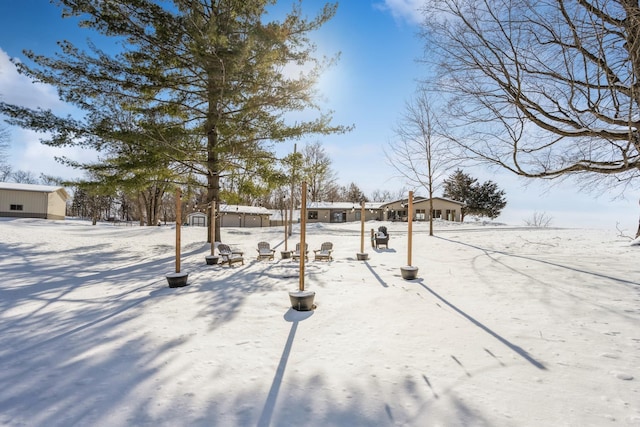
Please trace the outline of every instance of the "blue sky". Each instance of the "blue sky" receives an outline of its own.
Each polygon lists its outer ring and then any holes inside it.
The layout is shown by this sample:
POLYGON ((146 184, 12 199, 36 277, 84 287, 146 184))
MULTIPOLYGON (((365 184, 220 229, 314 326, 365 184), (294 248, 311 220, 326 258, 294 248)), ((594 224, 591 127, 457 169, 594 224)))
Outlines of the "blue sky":
MULTIPOLYGON (((418 80, 427 77, 427 69, 418 61, 423 55, 423 45, 418 36, 420 17, 418 9, 421 0, 343 0, 339 6, 337 14, 316 36, 320 51, 327 54, 341 53, 339 63, 321 78, 319 85, 324 107, 333 110, 336 124, 355 125, 354 131, 344 135, 310 138, 307 142, 320 141, 330 156, 340 184, 345 186, 354 181, 367 195, 378 189, 399 190, 407 186, 387 163, 384 150, 393 140, 393 129, 407 101, 416 90, 418 80)), ((35 107, 49 108, 64 114, 73 114, 73 109, 59 102, 54 88, 33 84, 17 73, 8 58, 23 58, 22 50, 26 48, 49 56, 57 50, 56 41, 64 39, 81 42, 95 34, 79 29, 73 20, 61 18, 59 9, 44 0, 2 1, 0 5, 0 95, 4 101, 35 107)), ((617 223, 630 234, 635 232, 640 211, 638 190, 626 192, 626 199, 613 199, 618 193, 598 195, 580 193, 568 182, 549 187, 543 183, 525 181, 504 173, 482 170, 468 171, 482 182, 491 179, 506 191, 508 204, 499 220, 519 226, 535 212, 544 212, 553 218, 553 226, 595 226, 615 229, 617 223)), ((79 160, 92 159, 93 153, 49 148, 38 143, 39 136, 31 132, 12 128, 12 147, 9 158, 15 169, 66 177, 78 176, 78 171, 65 169, 52 159, 57 155, 67 155, 79 160)), ((278 149, 284 152, 293 150, 293 142, 288 142, 278 149)), ((321 2, 306 0, 304 4, 317 8, 321 2)))

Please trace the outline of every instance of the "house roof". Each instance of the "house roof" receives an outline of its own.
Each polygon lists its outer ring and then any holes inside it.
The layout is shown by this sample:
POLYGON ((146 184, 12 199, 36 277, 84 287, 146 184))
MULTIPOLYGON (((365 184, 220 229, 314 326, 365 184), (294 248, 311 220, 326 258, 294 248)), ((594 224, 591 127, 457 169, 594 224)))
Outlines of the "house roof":
MULTIPOLYGON (((328 209, 326 210, 336 209, 345 210, 358 209, 361 207, 360 203, 344 202, 311 202, 307 204, 307 209, 328 209)), ((377 202, 365 202, 365 209, 379 209, 385 203, 377 202)))
POLYGON ((270 211, 264 207, 258 206, 260 207, 253 206, 233 205, 221 204, 218 208, 218 212, 223 213, 240 213, 258 215, 270 215, 272 211, 270 211))
MULTIPOLYGON (((284 216, 283 211, 277 209, 273 209, 271 210, 270 211, 270 219, 273 221, 282 221, 284 220, 284 216)), ((287 220, 290 220, 294 222, 298 222, 300 219, 300 210, 295 209, 294 211, 293 209, 293 218, 290 218, 291 213, 288 209, 286 212, 287 220)))
POLYGON ((22 191, 28 191, 35 192, 48 193, 59 192, 66 200, 70 198, 67 192, 64 187, 58 186, 40 185, 19 183, 14 183, 0 182, 0 189, 22 191))
MULTIPOLYGON (((455 200, 447 198, 441 197, 433 197, 433 200, 440 200, 449 202, 457 204, 462 206, 466 203, 455 200)), ((414 204, 419 203, 427 202, 431 199, 425 197, 419 196, 414 196, 413 201, 414 204)), ((393 201, 383 203, 382 206, 385 206, 397 203, 407 203, 409 199, 405 198, 406 199, 401 199, 393 201)))

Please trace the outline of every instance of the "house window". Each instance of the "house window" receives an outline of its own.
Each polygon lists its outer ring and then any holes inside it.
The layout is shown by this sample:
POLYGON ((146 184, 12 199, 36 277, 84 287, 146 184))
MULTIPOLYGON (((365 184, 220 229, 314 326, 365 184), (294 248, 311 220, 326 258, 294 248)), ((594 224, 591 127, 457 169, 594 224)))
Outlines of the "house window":
POLYGON ((440 210, 434 210, 433 213, 432 217, 438 219, 442 217, 442 211, 440 210))
POLYGON ((10 210, 13 211, 23 211, 23 205, 19 204, 11 204, 10 206, 10 210))
POLYGON ((318 212, 316 211, 309 211, 308 214, 308 219, 313 220, 317 220, 318 218, 318 212))
POLYGON ((422 209, 417 209, 416 212, 416 220, 425 220, 426 218, 426 210, 422 209))

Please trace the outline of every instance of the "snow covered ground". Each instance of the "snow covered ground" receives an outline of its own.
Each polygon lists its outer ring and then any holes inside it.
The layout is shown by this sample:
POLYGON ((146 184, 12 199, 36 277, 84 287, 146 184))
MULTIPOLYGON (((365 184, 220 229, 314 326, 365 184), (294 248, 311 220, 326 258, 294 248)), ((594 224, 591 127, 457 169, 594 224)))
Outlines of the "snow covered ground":
MULTIPOLYGON (((175 227, 93 226, 83 221, 54 221, 3 218, 0 225, 0 426, 577 426, 640 426, 640 248, 615 230, 541 229, 497 225, 437 223, 434 237, 428 237, 428 224, 414 223, 412 265, 419 267, 418 280, 408 282, 400 277, 400 267, 407 265, 407 223, 367 222, 366 231, 385 224, 391 232, 390 249, 374 250, 366 239, 367 262, 355 260, 360 248, 360 224, 314 224, 307 227, 309 249, 318 249, 323 241, 334 242, 334 261, 306 263, 305 287, 316 292, 317 309, 308 313, 291 310, 288 292, 299 288, 298 263, 280 259, 284 234, 283 228, 244 229, 223 228, 221 241, 245 252, 245 266, 206 265, 204 256, 209 253, 204 228, 182 227, 182 272, 189 272, 189 286, 169 289, 165 275, 174 271, 175 227), (274 261, 256 261, 256 245, 264 239, 279 251, 274 261)), ((300 237, 297 225, 288 245, 290 249, 300 237)))

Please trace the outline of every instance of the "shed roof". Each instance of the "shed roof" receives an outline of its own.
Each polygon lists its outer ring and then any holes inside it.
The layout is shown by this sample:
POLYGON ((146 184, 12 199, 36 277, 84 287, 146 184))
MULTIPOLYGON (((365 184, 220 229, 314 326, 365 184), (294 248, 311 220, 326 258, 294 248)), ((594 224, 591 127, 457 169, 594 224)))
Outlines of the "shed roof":
POLYGON ((69 199, 69 195, 64 187, 58 186, 40 185, 32 184, 16 183, 0 182, 0 189, 22 191, 26 191, 46 193, 60 192, 65 199, 65 200, 69 199))

